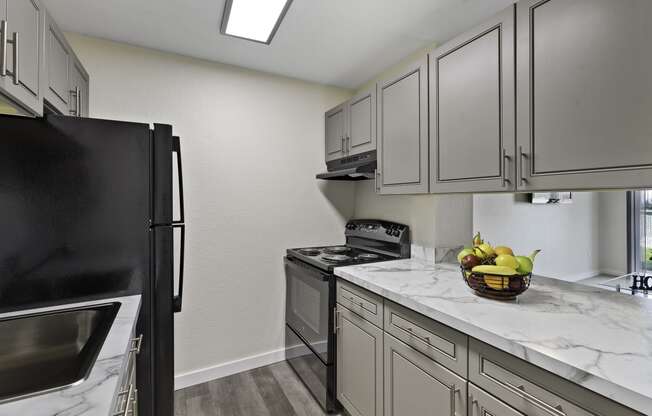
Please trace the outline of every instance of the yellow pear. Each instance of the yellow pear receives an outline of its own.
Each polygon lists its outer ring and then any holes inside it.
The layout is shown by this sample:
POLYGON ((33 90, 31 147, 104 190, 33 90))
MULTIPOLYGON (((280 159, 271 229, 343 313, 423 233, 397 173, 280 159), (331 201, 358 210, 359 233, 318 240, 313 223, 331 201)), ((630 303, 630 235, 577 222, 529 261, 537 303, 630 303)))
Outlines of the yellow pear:
POLYGON ((504 254, 513 256, 514 255, 513 251, 510 247, 504 246, 498 246, 494 248, 495 253, 499 256, 504 254))

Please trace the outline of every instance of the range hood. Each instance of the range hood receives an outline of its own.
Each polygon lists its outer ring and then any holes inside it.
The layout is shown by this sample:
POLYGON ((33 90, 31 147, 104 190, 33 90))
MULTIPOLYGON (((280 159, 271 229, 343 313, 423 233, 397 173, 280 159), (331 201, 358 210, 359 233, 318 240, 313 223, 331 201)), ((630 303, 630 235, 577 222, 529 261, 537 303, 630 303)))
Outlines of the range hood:
POLYGON ((371 151, 361 154, 347 157, 327 162, 327 172, 321 173, 316 175, 317 179, 327 180, 350 181, 354 181, 374 179, 376 169, 377 165, 376 160, 376 151, 371 151))

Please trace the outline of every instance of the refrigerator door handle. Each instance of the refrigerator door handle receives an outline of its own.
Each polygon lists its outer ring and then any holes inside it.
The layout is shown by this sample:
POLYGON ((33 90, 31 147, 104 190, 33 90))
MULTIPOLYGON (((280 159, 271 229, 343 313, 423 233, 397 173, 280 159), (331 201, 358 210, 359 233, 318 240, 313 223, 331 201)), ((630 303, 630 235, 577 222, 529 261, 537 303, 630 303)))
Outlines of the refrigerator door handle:
POLYGON ((182 165, 182 159, 180 147, 180 138, 177 136, 173 136, 173 147, 172 152, 177 154, 177 162, 178 184, 179 195, 180 213, 179 212, 180 217, 177 221, 173 219, 172 224, 181 224, 185 223, 184 200, 183 184, 182 165))
POLYGON ((179 275, 178 294, 173 296, 173 309, 174 313, 181 312, 182 308, 183 287, 184 281, 184 271, 185 249, 185 224, 173 224, 172 227, 175 228, 179 228, 181 233, 180 247, 179 264, 179 275))

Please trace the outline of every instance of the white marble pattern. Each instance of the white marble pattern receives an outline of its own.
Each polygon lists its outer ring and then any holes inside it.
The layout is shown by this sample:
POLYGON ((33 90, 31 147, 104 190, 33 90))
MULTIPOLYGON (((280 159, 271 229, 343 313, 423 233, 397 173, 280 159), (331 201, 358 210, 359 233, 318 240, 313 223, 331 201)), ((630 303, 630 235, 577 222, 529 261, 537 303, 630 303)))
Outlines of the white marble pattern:
POLYGON ((87 378, 78 384, 59 390, 23 399, 0 404, 0 416, 105 416, 113 414, 113 402, 118 390, 120 378, 128 360, 131 339, 138 317, 141 299, 140 295, 105 299, 16 312, 4 314, 0 314, 0 319, 28 314, 117 302, 121 303, 113 324, 99 353, 96 361, 87 378))
POLYGON ((534 277, 530 288, 515 301, 507 302, 495 301, 478 297, 465 285, 458 267, 448 264, 431 265, 415 258, 396 261, 335 268, 336 275, 382 296, 574 382, 624 405, 648 415, 652 415, 652 301, 593 287, 542 277, 534 277))

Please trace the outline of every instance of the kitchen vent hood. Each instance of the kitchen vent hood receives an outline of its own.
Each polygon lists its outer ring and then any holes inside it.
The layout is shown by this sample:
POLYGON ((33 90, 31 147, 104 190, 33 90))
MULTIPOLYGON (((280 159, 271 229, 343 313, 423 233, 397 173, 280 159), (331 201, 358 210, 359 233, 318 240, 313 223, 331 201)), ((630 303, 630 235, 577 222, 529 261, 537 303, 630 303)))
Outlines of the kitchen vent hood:
POLYGON ((377 165, 376 160, 376 151, 372 151, 361 154, 347 157, 327 162, 327 172, 315 175, 317 179, 327 180, 350 181, 354 181, 374 179, 376 169, 377 165))

